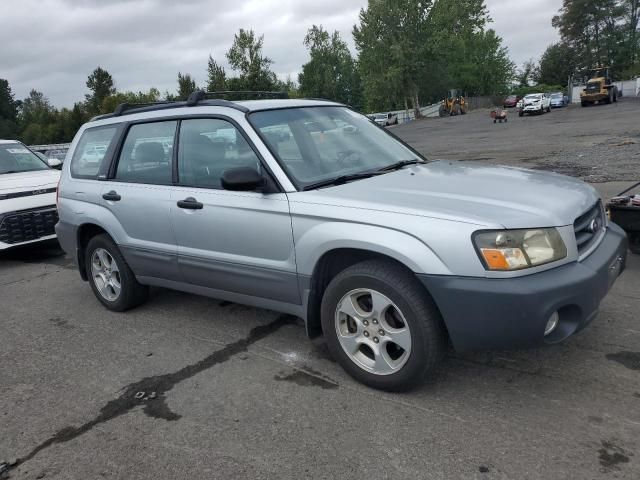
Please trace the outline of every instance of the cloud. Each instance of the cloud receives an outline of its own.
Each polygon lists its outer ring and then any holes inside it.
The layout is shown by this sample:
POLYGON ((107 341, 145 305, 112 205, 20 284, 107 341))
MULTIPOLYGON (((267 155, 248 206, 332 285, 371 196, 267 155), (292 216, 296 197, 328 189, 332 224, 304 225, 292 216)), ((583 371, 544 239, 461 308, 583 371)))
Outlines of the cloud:
MULTIPOLYGON (((274 69, 281 78, 296 78, 301 66, 309 58, 302 42, 307 29, 313 24, 321 24, 330 30, 338 30, 353 49, 351 31, 366 0, 79 0, 1 0, 3 4, 0 20, 0 77, 8 79, 17 98, 24 98, 32 88, 42 91, 57 106, 68 106, 84 98, 86 78, 98 64, 111 73, 119 90, 147 90, 153 86, 162 90, 176 91, 178 71, 192 74, 200 86, 206 81, 206 62, 209 54, 226 65, 225 54, 239 28, 250 28, 265 36, 264 46, 265 54, 274 60, 274 69)), ((531 57, 538 57, 547 45, 557 38, 550 24, 551 18, 560 6, 562 0, 488 0, 487 4, 495 22, 492 26, 503 38, 514 60, 519 64, 531 57)))

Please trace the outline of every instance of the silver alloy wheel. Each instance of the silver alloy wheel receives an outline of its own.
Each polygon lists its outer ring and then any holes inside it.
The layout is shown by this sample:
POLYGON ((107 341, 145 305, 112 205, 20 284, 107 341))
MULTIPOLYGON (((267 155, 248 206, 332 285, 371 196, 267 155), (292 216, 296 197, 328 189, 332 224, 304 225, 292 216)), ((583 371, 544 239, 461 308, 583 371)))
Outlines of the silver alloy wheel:
POLYGON ((97 289, 103 298, 111 302, 116 301, 119 297, 122 289, 121 282, 121 277, 118 265, 112 255, 106 250, 102 248, 98 248, 93 252, 91 260, 91 269, 93 281, 97 289))
POLYGON ((338 303, 335 315, 335 326, 338 339, 342 348, 352 361, 365 370, 376 375, 389 375, 397 372, 406 364, 411 352, 411 334, 408 323, 399 308, 386 296, 372 289, 358 289, 348 292, 338 303))

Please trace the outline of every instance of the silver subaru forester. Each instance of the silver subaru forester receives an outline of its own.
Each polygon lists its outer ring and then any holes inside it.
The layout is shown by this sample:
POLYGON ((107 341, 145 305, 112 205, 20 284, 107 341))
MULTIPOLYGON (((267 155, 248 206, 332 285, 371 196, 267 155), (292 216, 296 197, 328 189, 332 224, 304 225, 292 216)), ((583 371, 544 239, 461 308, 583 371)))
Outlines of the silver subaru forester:
POLYGON ((88 281, 98 300, 111 310, 124 311, 145 302, 149 285, 169 288, 288 313, 304 319, 309 336, 324 335, 331 352, 349 374, 371 387, 397 391, 413 387, 438 365, 449 341, 457 351, 533 347, 560 342, 585 327, 595 316, 600 302, 625 266, 627 240, 623 231, 608 221, 596 190, 581 181, 564 176, 521 169, 424 160, 420 154, 349 107, 324 100, 258 100, 235 102, 209 99, 205 92, 196 92, 186 101, 143 106, 120 105, 114 113, 95 118, 80 129, 72 144, 59 186, 57 235, 64 249, 77 259, 82 278, 88 281))

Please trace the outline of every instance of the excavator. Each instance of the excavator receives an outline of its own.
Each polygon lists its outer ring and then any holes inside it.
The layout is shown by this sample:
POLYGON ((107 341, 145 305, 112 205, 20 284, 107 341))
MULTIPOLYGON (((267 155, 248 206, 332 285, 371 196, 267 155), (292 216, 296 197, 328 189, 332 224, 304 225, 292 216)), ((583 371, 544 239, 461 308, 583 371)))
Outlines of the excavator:
POLYGON ((586 88, 580 94, 581 103, 582 107, 586 107, 595 104, 596 102, 610 104, 617 101, 619 94, 617 86, 613 84, 609 67, 599 67, 592 70, 590 74, 591 78, 587 81, 586 88))
POLYGON ((442 100, 439 111, 439 117, 461 115, 466 114, 468 110, 467 103, 462 91, 458 89, 452 89, 448 91, 446 98, 442 100))

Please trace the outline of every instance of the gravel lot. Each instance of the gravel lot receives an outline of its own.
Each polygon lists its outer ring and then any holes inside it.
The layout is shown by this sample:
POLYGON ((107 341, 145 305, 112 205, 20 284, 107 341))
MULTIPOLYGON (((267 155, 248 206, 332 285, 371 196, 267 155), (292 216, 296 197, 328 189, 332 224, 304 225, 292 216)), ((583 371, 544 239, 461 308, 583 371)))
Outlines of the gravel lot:
MULTIPOLYGON (((640 256, 631 256, 626 270, 604 302, 599 317, 584 332, 561 345, 539 350, 448 355, 439 373, 417 391, 400 395, 381 393, 354 383, 328 356, 322 342, 309 342, 299 321, 275 313, 164 290, 155 290, 149 304, 123 315, 102 308, 67 257, 52 243, 0 254, 0 461, 18 462, 9 473, 11 479, 157 479, 267 478, 554 479, 640 478, 640 256)), ((474 112, 464 117, 416 122, 393 130, 432 158, 463 159, 558 170, 599 182, 596 186, 607 197, 640 176, 640 102, 623 102, 613 106, 563 109, 541 117, 513 118, 505 125, 492 125, 486 112, 474 112)))
POLYGON ((584 108, 577 106, 554 110, 541 116, 535 115, 519 118, 514 108, 508 111, 508 122, 494 125, 489 116, 489 110, 474 111, 464 116, 424 120, 393 128, 395 133, 432 159, 464 160, 548 170, 581 178, 592 183, 619 181, 640 180, 640 99, 630 99, 622 98, 618 103, 584 108))

